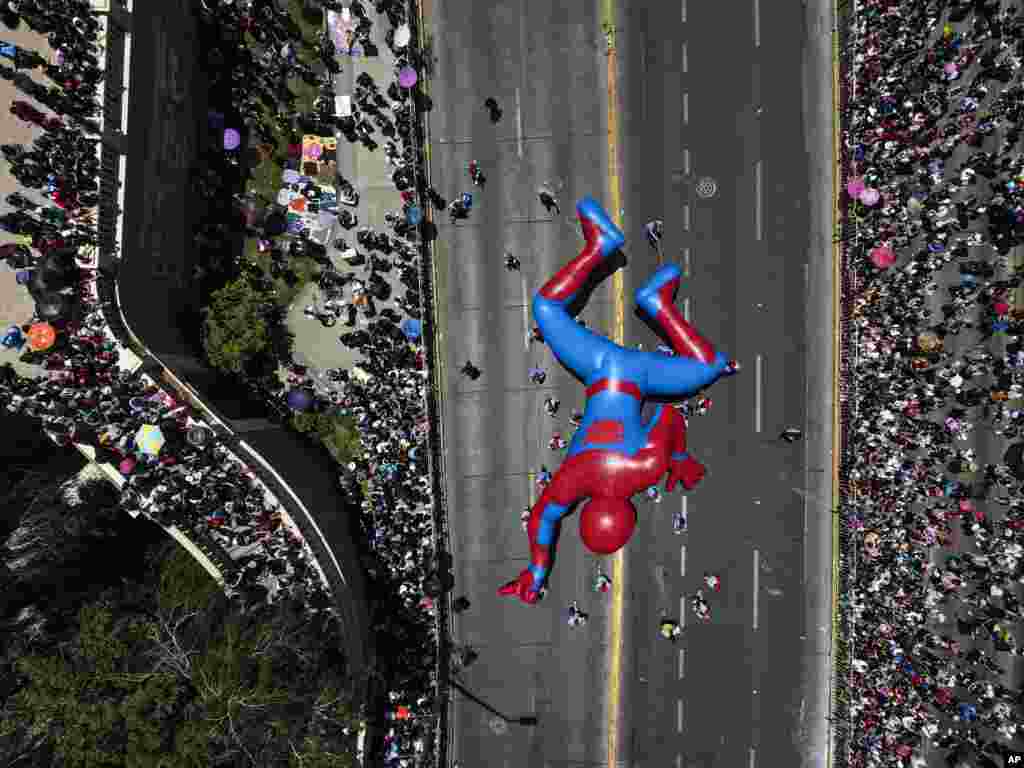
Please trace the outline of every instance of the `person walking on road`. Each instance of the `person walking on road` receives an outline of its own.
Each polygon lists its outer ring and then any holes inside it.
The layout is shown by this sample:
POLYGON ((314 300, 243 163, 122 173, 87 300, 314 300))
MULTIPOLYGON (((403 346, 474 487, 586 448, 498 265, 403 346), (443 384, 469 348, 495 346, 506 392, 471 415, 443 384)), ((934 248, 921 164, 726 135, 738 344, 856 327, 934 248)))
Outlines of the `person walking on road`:
POLYGON ((556 215, 560 215, 560 209, 557 200, 550 190, 543 188, 538 193, 539 200, 549 215, 551 214, 552 209, 554 209, 556 215))
POLYGON ((795 427, 788 427, 781 432, 779 439, 791 444, 801 439, 802 437, 802 430, 795 427))

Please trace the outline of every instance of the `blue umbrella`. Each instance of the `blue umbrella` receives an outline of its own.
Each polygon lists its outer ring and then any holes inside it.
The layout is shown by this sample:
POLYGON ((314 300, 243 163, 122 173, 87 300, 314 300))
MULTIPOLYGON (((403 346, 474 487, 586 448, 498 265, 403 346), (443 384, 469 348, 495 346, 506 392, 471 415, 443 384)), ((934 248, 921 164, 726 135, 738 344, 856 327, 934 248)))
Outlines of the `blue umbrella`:
POLYGON ((420 320, 412 318, 406 318, 401 325, 401 330, 409 340, 416 340, 421 337, 422 329, 420 320))
POLYGON ((413 205, 406 210, 406 219, 409 224, 415 226, 421 222, 422 218, 422 212, 419 206, 413 205))
POLYGON ((297 411, 306 411, 313 405, 313 395, 308 389, 291 389, 288 394, 286 400, 289 407, 297 411))

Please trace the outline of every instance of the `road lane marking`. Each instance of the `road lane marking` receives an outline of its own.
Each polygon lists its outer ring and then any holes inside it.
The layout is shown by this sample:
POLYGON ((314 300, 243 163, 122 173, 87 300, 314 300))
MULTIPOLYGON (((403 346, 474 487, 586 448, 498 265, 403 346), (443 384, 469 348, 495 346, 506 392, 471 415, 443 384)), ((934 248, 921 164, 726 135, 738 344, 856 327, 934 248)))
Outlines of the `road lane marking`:
POLYGON ((753 0, 754 26, 754 41, 755 47, 760 47, 761 43, 760 16, 760 0, 753 0))
POLYGON ((755 360, 755 431, 760 434, 763 428, 762 419, 762 390, 763 368, 763 360, 762 355, 758 354, 755 360))
MULTIPOLYGON (((625 584, 624 549, 619 549, 612 557, 612 585, 611 608, 608 626, 608 646, 610 653, 608 677, 607 716, 608 726, 606 764, 613 765, 618 763, 618 733, 620 725, 620 690, 622 671, 622 639, 624 618, 624 590, 625 584)), ((617 143, 618 135, 617 53, 613 32, 609 37, 607 59, 608 201, 613 222, 622 229, 621 184, 617 143)), ((623 270, 619 269, 613 274, 612 289, 614 300, 613 341, 624 347, 625 325, 625 286, 623 270)), ((602 28, 614 30, 616 18, 614 0, 602 0, 602 28)))
POLYGON ((688 46, 686 42, 683 41, 681 51, 681 69, 683 73, 688 73, 688 46))
POLYGON ((689 95, 687 91, 682 94, 682 124, 687 125, 689 121, 689 95))
POLYGON ((685 675, 685 649, 680 648, 678 652, 678 679, 684 679, 685 675))
POLYGON ((677 699, 677 733, 683 733, 683 728, 684 708, 683 699, 679 698, 681 699, 677 699))
POLYGON ((684 231, 690 231, 690 208, 689 204, 684 204, 683 209, 683 227, 684 231))
POLYGON ((680 573, 681 577, 686 577, 686 544, 680 546, 680 573))
POLYGON ((756 240, 760 242, 763 238, 763 219, 762 202, 763 172, 762 163, 759 159, 755 166, 755 232, 756 240))
MULTIPOLYGON (((684 319, 688 322, 692 323, 691 316, 691 299, 687 296, 684 300, 684 304, 683 308, 684 312, 684 319)), ((685 503, 686 498, 685 495, 683 498, 685 503)))
POLYGON ((686 24, 687 18, 687 0, 681 0, 681 21, 686 24))
POLYGON ((759 575, 760 571, 759 562, 759 550, 754 548, 753 555, 753 629, 757 631, 759 624, 759 575))
POLYGON ((683 250, 684 268, 684 277, 691 277, 691 248, 686 246, 683 250))
POLYGON ((685 594, 680 596, 679 605, 679 623, 681 628, 685 627, 686 619, 686 611, 687 599, 685 594))
POLYGON ((682 756, 681 754, 677 754, 675 758, 675 768, 682 768, 682 756))
POLYGON ((529 320, 529 305, 526 278, 522 276, 521 281, 523 305, 524 344, 526 351, 530 351, 530 337, 531 339, 529 320))
POLYGON ((517 149, 517 153, 520 160, 523 156, 523 140, 522 117, 521 108, 520 87, 515 89, 516 115, 517 149))
POLYGON ((756 750, 752 747, 749 751, 749 759, 748 768, 755 768, 756 762, 756 750))
POLYGON ((691 155, 689 149, 684 149, 683 154, 683 164, 684 174, 688 176, 691 172, 691 155))

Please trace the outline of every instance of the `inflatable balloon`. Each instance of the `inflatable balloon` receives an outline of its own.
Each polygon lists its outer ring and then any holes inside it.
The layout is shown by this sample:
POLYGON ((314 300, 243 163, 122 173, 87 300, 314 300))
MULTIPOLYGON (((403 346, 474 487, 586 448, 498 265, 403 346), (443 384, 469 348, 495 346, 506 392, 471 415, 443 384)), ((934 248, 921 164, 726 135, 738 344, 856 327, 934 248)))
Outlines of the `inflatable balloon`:
POLYGON ((585 383, 587 400, 581 423, 569 446, 567 457, 530 511, 527 528, 532 565, 498 590, 499 594, 514 596, 527 603, 536 603, 551 571, 561 519, 582 503, 579 525, 582 542, 595 554, 612 554, 627 543, 636 525, 636 510, 629 498, 666 478, 666 490, 672 491, 678 481, 691 490, 704 476, 704 467, 687 452, 685 420, 675 408, 662 402, 647 421, 640 417, 645 398, 683 399, 738 371, 739 365, 723 356, 686 321, 674 303, 682 275, 677 265, 664 265, 634 294, 637 305, 658 325, 671 344, 673 355, 625 348, 577 323, 569 308, 596 271, 623 246, 624 236, 594 199, 584 198, 576 206, 586 244, 580 254, 549 279, 533 298, 533 313, 541 335, 561 363, 585 383))

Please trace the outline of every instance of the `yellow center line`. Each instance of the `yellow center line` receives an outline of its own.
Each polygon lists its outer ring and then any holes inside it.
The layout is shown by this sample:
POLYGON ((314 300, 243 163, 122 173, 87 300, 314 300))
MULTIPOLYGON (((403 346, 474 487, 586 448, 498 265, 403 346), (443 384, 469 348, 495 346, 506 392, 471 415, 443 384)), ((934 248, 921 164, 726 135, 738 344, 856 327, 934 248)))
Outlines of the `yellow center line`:
MULTIPOLYGON (((624 610, 624 555, 621 549, 612 556, 612 575, 611 613, 608 630, 609 669, 608 674, 607 709, 608 728, 607 737, 607 763, 609 767, 617 764, 618 735, 620 714, 619 696, 622 670, 622 654, 621 639, 624 610)), ((614 0, 602 0, 602 27, 607 39, 608 161, 609 211, 615 224, 622 229, 620 175, 617 146, 618 138, 617 56, 615 40, 615 15, 614 0)), ((613 276, 614 318, 611 337, 618 345, 624 345, 625 288, 623 271, 618 269, 613 276)))

